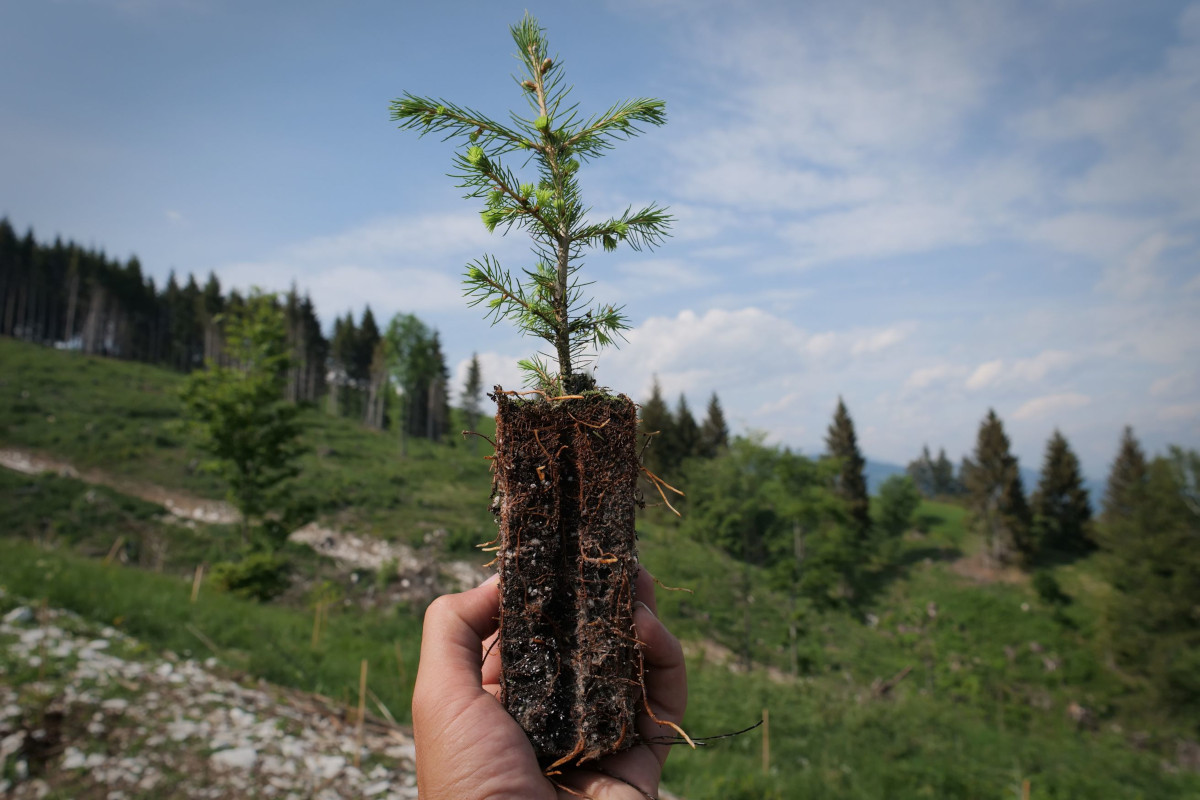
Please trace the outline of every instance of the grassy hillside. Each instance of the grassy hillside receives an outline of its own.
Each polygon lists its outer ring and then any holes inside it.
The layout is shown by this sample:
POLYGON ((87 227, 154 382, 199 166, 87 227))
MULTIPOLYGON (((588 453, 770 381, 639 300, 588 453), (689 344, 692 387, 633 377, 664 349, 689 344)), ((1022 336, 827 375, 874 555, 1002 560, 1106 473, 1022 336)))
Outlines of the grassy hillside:
MULTIPOLYGON (((694 588, 695 594, 659 591, 662 616, 688 645, 691 701, 685 727, 700 736, 741 729, 770 709, 771 765, 763 774, 760 730, 693 752, 680 748, 668 765, 667 786, 690 798, 1021 798, 1027 780, 1032 798, 1183 798, 1200 796, 1200 776, 1168 767, 1187 734, 1144 704, 1142 687, 1105 666, 1104 636, 1095 623, 1104 585, 1087 559, 1053 571, 1071 603, 1055 605, 1039 598, 1026 578, 1008 582, 962 567, 979 544, 964 529, 962 508, 926 502, 896 564, 877 570, 869 601, 858 614, 830 613, 803 620, 800 676, 790 675, 788 602, 758 570, 749 570, 750 599, 743 565, 685 536, 674 520, 653 509, 640 522, 642 558, 666 583, 694 588), (731 671, 724 656, 739 653, 748 641, 754 665, 748 674, 731 671)), ((190 603, 190 566, 216 557, 236 533, 220 526, 185 527, 163 521, 159 507, 75 480, 50 476, 20 476, 0 470, 0 583, 11 593, 61 606, 126 630, 151 646, 217 658, 254 676, 336 697, 354 693, 359 659, 371 660, 374 691, 398 717, 406 716, 419 639, 420 609, 404 606, 372 610, 359 603, 370 592, 304 548, 288 551, 295 570, 307 579, 339 580, 347 602, 332 616, 324 643, 311 647, 312 612, 301 594, 265 606, 204 589, 199 602, 190 603), (119 535, 138 543, 134 569, 101 563, 119 535)), ((135 480, 163 483, 206 496, 219 496, 219 487, 191 471, 176 420, 178 376, 143 366, 79 357, 0 340, 0 445, 36 449, 135 480)), ((314 453, 307 459, 301 485, 326 519, 381 535, 413 539, 432 527, 445 527, 465 542, 489 537, 494 526, 485 511, 489 477, 483 451, 417 443, 408 459, 399 459, 397 439, 309 410, 305 419, 314 453)))
MULTIPOLYGON (((0 445, 22 447, 66 459, 81 471, 100 470, 122 479, 184 490, 202 497, 220 499, 225 489, 215 478, 196 470, 198 453, 190 449, 181 423, 179 393, 184 377, 178 373, 141 364, 51 350, 0 337, 0 445)), ((410 440, 408 458, 399 458, 400 438, 394 431, 371 431, 353 421, 306 408, 302 420, 307 451, 293 496, 311 504, 320 518, 363 533, 416 542, 430 530, 443 527, 460 547, 489 538, 495 525, 486 509, 490 487, 486 442, 473 449, 454 433, 452 446, 436 445, 424 440, 410 440)), ((495 423, 485 417, 479 432, 492 437, 495 423)), ((455 419, 452 432, 466 427, 455 419)))

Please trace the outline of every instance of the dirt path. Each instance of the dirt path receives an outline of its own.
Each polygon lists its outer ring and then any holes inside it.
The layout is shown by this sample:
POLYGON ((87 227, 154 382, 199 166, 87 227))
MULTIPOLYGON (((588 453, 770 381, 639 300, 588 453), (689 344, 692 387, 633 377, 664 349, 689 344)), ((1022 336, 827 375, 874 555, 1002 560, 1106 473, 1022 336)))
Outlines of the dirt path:
POLYGON ((99 469, 80 471, 66 461, 39 453, 18 448, 0 448, 0 466, 27 474, 37 474, 48 472, 111 488, 124 494, 162 505, 172 516, 209 524, 228 524, 237 522, 241 519, 236 509, 226 502, 199 498, 185 491, 165 488, 111 475, 99 469))
MULTIPOLYGON (((428 600, 445 591, 458 591, 478 585, 491 573, 477 564, 465 561, 444 561, 403 543, 386 541, 337 530, 314 522, 292 533, 290 539, 310 546, 316 551, 333 559, 347 569, 375 571, 390 563, 395 564, 402 597, 428 600)), ((231 524, 240 521, 240 514, 227 502, 199 498, 183 490, 171 489, 112 475, 100 469, 80 470, 67 461, 20 448, 0 447, 0 466, 26 474, 52 473, 98 485, 163 506, 173 518, 209 524, 231 524)))

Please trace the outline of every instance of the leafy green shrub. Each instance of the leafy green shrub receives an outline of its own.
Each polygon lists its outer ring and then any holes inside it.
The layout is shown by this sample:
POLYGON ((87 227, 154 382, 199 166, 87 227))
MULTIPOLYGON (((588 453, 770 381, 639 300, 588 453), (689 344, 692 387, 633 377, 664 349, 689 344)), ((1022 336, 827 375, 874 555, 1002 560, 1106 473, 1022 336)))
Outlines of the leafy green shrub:
POLYGON ((279 595, 287 589, 289 584, 289 566, 286 560, 269 553, 254 553, 237 562, 220 562, 214 565, 211 572, 211 579, 214 585, 226 591, 242 597, 263 601, 267 601, 279 595))

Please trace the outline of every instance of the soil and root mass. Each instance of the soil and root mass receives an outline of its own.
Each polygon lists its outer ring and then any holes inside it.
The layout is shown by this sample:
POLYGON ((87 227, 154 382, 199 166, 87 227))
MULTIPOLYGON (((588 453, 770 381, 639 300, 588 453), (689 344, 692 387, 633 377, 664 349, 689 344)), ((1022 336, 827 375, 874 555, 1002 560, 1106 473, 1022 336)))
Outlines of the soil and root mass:
POLYGON ((497 421, 495 484, 500 526, 498 560, 501 598, 499 629, 501 701, 526 732, 542 765, 575 764, 627 749, 637 741, 635 720, 642 703, 642 666, 633 620, 634 587, 637 574, 635 512, 638 503, 637 406, 626 397, 594 392, 563 398, 527 400, 496 387, 497 421))

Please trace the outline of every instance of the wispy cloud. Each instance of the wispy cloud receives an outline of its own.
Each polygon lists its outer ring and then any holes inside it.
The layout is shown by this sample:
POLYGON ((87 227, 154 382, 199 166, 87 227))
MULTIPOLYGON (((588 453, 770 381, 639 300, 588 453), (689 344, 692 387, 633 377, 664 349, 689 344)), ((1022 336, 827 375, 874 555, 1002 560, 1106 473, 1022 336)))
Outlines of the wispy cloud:
POLYGON ((1012 415, 1014 420, 1022 420, 1043 419, 1086 406, 1091 403, 1091 398, 1085 395, 1077 393, 1067 393, 1044 396, 1032 399, 1021 405, 1012 415))

